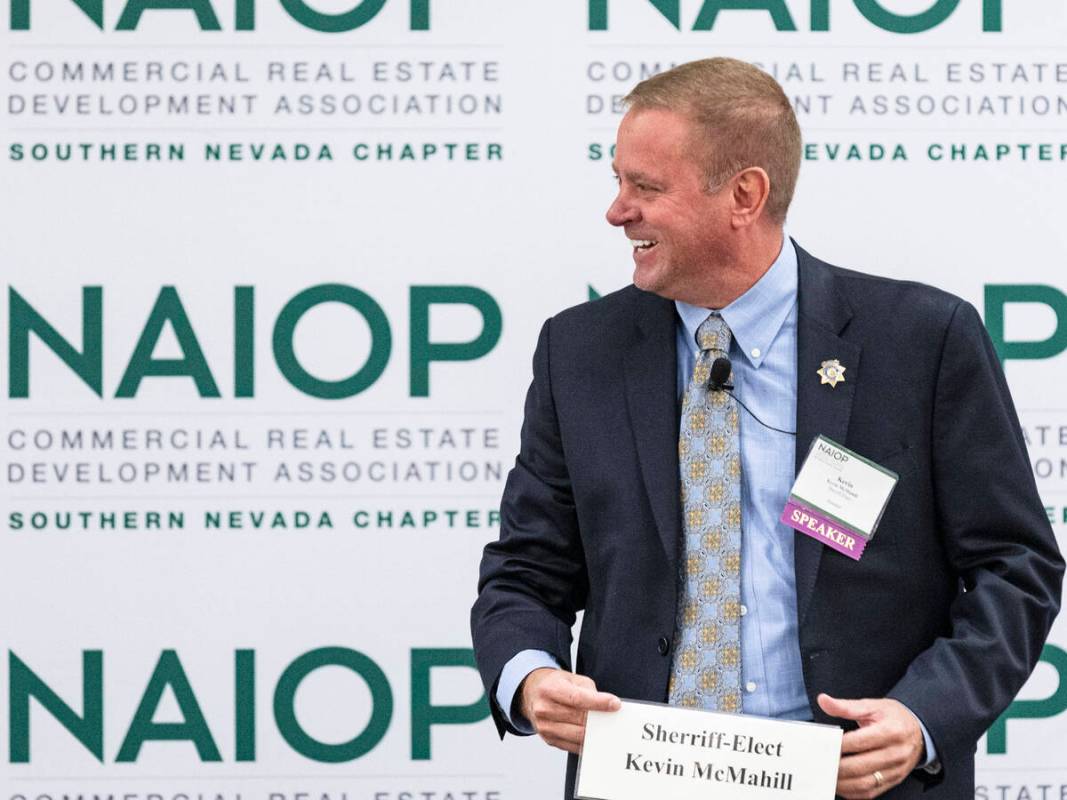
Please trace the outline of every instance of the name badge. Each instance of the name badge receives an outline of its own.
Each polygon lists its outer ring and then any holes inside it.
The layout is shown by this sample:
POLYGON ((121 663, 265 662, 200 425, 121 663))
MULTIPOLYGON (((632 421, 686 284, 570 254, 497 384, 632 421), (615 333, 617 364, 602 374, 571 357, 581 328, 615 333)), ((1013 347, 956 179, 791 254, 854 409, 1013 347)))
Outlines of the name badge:
POLYGON ((694 710, 653 703, 625 701, 617 712, 589 712, 574 794, 581 800, 645 800, 664 797, 673 800, 703 800, 719 797, 753 800, 831 800, 834 795, 839 764, 842 730, 836 726, 694 710))
POLYGON ((792 488, 780 521, 855 560, 859 560, 879 523, 899 476, 895 473, 820 435, 814 441, 792 488))

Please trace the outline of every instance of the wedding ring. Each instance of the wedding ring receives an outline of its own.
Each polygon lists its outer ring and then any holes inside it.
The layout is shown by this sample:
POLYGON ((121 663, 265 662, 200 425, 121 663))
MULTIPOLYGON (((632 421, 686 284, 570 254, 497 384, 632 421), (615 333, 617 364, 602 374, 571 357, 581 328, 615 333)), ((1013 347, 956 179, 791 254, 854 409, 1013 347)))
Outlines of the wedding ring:
POLYGON ((880 787, 884 782, 884 777, 880 771, 876 770, 872 776, 874 779, 876 788, 880 787))

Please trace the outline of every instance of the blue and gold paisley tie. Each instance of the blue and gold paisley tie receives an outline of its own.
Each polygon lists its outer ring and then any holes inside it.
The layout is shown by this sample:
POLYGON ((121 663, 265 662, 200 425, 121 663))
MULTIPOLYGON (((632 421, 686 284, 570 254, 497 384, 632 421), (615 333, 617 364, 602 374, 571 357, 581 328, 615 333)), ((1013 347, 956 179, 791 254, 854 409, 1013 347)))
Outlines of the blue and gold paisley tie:
POLYGON ((669 697, 670 704, 732 713, 741 711, 741 660, 740 656, 741 476, 739 421, 738 409, 725 392, 707 389, 711 365, 717 357, 728 355, 731 333, 722 316, 713 312, 698 328, 696 337, 700 350, 683 400, 679 439, 679 457, 684 540, 679 581, 679 603, 669 697))

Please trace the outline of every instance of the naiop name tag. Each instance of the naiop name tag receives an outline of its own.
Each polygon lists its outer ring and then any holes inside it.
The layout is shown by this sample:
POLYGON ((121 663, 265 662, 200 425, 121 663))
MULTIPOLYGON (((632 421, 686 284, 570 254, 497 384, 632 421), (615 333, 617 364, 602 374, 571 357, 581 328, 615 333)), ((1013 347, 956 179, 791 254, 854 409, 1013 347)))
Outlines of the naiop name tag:
POLYGON ((855 560, 859 560, 868 542, 872 538, 898 479, 897 474, 820 435, 814 441, 794 483, 780 521, 855 560))

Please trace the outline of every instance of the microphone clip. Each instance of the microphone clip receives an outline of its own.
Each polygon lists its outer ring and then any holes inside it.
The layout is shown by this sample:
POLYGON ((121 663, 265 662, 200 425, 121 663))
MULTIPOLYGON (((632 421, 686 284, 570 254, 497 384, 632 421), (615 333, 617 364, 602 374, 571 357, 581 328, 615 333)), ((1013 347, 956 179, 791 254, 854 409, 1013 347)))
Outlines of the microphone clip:
POLYGON ((708 388, 712 391, 731 391, 735 388, 729 381, 732 374, 732 364, 728 357, 720 356, 715 359, 712 364, 710 370, 708 384, 708 388))

